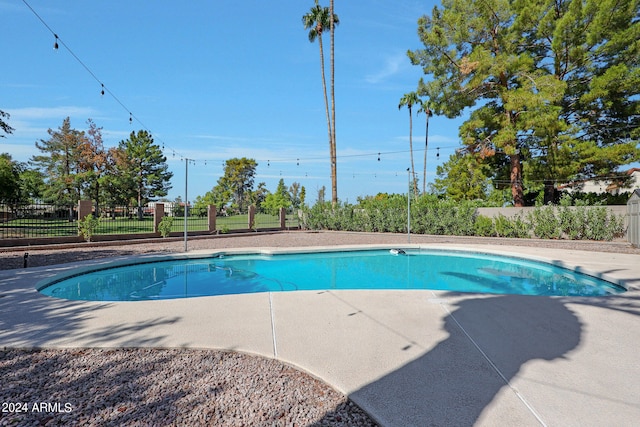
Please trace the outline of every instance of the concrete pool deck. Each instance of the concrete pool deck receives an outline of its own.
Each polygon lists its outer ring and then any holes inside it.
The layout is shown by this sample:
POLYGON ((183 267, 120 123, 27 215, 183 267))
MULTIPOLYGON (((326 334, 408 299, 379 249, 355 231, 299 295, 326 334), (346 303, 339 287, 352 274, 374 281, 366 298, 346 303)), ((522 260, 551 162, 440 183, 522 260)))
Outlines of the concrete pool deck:
POLYGON ((226 349, 262 355, 293 364, 318 377, 343 392, 384 426, 465 425, 560 425, 564 426, 637 425, 640 415, 640 257, 636 254, 605 253, 503 245, 495 249, 484 245, 422 244, 413 246, 471 250, 544 259, 597 274, 625 285, 630 291, 618 296, 594 298, 464 294, 438 291, 317 291, 251 294, 158 301, 111 303, 65 301, 42 296, 35 289, 35 284, 50 276, 83 266, 106 264, 106 259, 64 265, 0 271, 0 346, 5 347, 173 347, 226 349))

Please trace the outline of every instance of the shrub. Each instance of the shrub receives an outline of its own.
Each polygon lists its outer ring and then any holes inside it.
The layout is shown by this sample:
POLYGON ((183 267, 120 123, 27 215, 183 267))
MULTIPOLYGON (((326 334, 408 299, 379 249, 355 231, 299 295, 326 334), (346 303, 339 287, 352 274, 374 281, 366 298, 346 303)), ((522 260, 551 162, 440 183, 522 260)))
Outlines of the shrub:
POLYGON ((496 233, 499 237, 518 238, 524 238, 529 237, 529 224, 519 215, 514 216, 513 218, 509 218, 501 214, 499 214, 495 219, 495 229, 496 233))
POLYGON ((585 238, 592 240, 604 240, 609 241, 617 237, 624 235, 624 217, 613 214, 610 215, 605 207, 600 206, 591 208, 586 215, 586 220, 587 224, 585 234, 585 238))
POLYGON ((167 216, 163 216, 158 226, 158 230, 162 237, 164 238, 168 237, 171 231, 173 223, 173 217, 167 216))
POLYGON ((494 224, 492 218, 486 217, 487 216, 478 215, 475 220, 474 229, 476 236, 487 237, 495 237, 496 235, 494 224))
POLYGON ((548 206, 537 207, 531 212, 529 214, 528 218, 535 236, 542 239, 557 239, 561 238, 562 234, 559 221, 556 217, 555 211, 555 207, 551 205, 546 205, 548 206))
POLYGON ((91 213, 84 218, 78 221, 78 231, 81 236, 86 240, 84 241, 90 242, 92 237, 100 222, 99 218, 95 218, 91 213))

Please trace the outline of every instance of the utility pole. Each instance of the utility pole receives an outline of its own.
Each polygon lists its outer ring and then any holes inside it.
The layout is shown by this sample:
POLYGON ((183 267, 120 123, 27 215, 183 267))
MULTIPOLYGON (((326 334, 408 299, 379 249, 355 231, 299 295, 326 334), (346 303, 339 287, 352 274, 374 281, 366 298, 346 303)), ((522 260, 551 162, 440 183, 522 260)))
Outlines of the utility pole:
POLYGON ((191 159, 185 158, 185 180, 184 213, 184 252, 188 252, 188 238, 187 240, 188 232, 188 223, 187 225, 188 214, 187 209, 188 211, 188 164, 191 159))
POLYGON ((410 232, 411 228, 410 223, 410 205, 411 187, 412 189, 411 180, 411 173, 410 168, 407 168, 408 176, 408 180, 407 201, 408 199, 407 208, 407 229, 408 243, 410 243, 410 232))

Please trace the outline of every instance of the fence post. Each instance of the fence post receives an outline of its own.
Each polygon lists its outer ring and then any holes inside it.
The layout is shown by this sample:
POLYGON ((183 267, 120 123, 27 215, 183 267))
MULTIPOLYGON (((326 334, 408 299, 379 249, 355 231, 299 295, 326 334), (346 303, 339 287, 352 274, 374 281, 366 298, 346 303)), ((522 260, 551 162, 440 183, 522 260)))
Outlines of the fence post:
MULTIPOLYGON (((83 219, 90 214, 92 214, 92 201, 90 200, 79 200, 78 203, 78 220, 82 220, 83 219)), ((97 212, 96 215, 97 217, 97 212)))
POLYGON ((250 205, 248 209, 248 229, 253 229, 255 224, 255 211, 256 207, 252 205, 250 205))
POLYGON ((164 203, 155 203, 154 208, 154 233, 159 233, 159 225, 161 221, 164 216, 164 203))
POLYGON ((286 228, 286 210, 284 207, 280 207, 279 210, 280 229, 283 230, 286 228))
POLYGON ((216 230, 216 217, 217 213, 216 206, 214 205, 208 205, 208 231, 211 232, 215 232, 216 230))

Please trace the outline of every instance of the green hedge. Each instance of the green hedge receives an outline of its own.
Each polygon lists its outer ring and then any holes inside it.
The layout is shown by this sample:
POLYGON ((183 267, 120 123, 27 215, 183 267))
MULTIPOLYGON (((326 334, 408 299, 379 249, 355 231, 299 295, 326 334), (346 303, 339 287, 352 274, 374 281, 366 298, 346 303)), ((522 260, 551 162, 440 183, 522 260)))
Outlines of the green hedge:
MULTIPOLYGON (((611 213, 605 206, 588 206, 578 200, 578 206, 569 207, 570 199, 563 199, 560 206, 539 206, 526 217, 519 215, 508 217, 501 214, 494 218, 488 218, 477 214, 476 204, 469 202, 457 202, 439 199, 429 195, 420 197, 411 203, 411 232, 417 234, 523 238, 610 240, 625 235, 624 218, 611 213)), ((329 202, 316 204, 305 212, 303 226, 308 229, 374 232, 407 232, 407 196, 397 195, 380 195, 362 200, 357 204, 339 203, 334 209, 329 202)))

